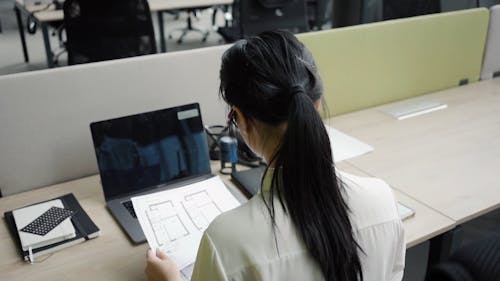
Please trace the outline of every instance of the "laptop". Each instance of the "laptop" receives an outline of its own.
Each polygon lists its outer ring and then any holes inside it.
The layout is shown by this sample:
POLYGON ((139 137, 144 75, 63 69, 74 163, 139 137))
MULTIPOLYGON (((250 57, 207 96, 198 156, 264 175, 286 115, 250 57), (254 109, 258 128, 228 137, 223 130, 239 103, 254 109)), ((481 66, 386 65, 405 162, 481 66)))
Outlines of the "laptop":
POLYGON ((91 123, 90 127, 106 204, 108 209, 134 243, 141 243, 147 241, 135 213, 130 198, 134 196, 146 194, 182 186, 203 180, 212 177, 206 136, 204 130, 199 103, 185 105, 91 123))

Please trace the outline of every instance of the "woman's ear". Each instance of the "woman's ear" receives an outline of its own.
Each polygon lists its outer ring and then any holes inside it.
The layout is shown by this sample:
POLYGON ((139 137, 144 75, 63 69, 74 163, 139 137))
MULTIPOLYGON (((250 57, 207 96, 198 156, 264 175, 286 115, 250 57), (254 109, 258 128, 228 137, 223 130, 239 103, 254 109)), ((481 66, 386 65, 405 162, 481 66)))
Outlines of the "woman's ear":
POLYGON ((315 102, 314 101, 314 106, 317 111, 320 112, 321 110, 322 103, 321 98, 319 99, 315 102))
POLYGON ((259 140, 256 136, 258 135, 256 128, 257 122, 253 119, 243 114, 241 110, 237 107, 233 107, 234 112, 235 114, 236 122, 238 126, 238 130, 246 145, 253 151, 258 154, 260 154, 259 150, 255 150, 259 147, 257 144, 259 140))
POLYGON ((248 134, 252 129, 253 123, 251 119, 251 118, 246 117, 238 107, 234 106, 233 109, 235 112, 235 116, 236 122, 238 126, 238 129, 242 132, 247 136, 248 136, 248 134))

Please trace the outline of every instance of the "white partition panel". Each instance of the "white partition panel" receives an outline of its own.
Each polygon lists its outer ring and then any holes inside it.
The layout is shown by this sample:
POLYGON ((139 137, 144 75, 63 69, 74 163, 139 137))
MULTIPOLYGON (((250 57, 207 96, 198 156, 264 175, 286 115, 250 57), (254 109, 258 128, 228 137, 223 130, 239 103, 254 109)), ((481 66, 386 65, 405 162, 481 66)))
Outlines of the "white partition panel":
POLYGON ((483 66, 481 76, 481 80, 487 79, 491 79, 495 73, 500 74, 500 5, 497 5, 490 8, 490 18, 488 34, 487 41, 483 63, 483 66))
POLYGON ((0 77, 0 186, 3 196, 96 173, 97 167, 89 127, 89 122, 194 102, 199 102, 205 124, 222 124, 225 120, 225 106, 218 96, 220 59, 223 52, 228 46, 215 47, 179 52, 139 57, 4 76, 0 77))

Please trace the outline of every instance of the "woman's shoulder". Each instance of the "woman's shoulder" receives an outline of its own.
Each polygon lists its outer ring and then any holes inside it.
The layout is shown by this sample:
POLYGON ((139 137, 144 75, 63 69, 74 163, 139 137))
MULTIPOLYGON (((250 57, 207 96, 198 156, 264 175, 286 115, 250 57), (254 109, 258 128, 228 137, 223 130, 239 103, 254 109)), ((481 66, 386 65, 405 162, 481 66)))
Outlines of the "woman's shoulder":
POLYGON ((379 178, 371 177, 359 176, 337 170, 337 175, 343 184, 346 189, 352 193, 359 193, 359 195, 370 195, 374 196, 379 200, 389 200, 393 201, 393 194, 391 189, 389 185, 383 180, 379 178))
POLYGON ((213 247, 220 254, 220 258, 225 267, 234 269, 248 263, 250 258, 253 262, 258 262, 252 257, 259 256, 272 256, 275 244, 272 227, 266 207, 262 199, 257 195, 244 204, 232 210, 223 213, 214 219, 205 232, 206 237, 210 240, 213 247))
POLYGON ((383 223, 395 222, 399 224, 400 220, 397 209, 396 200, 390 187, 386 182, 378 178, 358 176, 343 172, 339 172, 338 175, 344 187, 345 192, 344 197, 350 209, 351 219, 357 228, 362 228, 383 223))
POLYGON ((265 206, 261 198, 257 195, 256 195, 250 199, 250 200, 236 208, 225 212, 216 217, 209 226, 206 231, 208 235, 214 239, 231 239, 236 236, 239 239, 252 233, 255 235, 256 225, 260 227, 267 224, 267 219, 265 206))

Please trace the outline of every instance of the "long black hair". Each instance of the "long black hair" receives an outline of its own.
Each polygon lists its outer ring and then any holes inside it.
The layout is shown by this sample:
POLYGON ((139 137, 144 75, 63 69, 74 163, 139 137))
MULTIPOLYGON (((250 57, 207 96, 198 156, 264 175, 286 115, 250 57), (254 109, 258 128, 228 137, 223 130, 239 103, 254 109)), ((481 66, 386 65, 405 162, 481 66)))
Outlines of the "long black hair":
POLYGON ((263 195, 274 226, 276 221, 272 197, 276 196, 286 212, 292 220, 311 255, 318 263, 326 280, 351 281, 363 279, 360 260, 358 253, 359 246, 354 239, 352 227, 348 215, 348 207, 343 198, 342 193, 343 186, 336 176, 328 134, 314 103, 322 98, 323 87, 312 56, 302 43, 292 34, 284 31, 270 31, 251 38, 238 41, 224 53, 222 60, 220 94, 228 104, 237 106, 245 116, 258 120, 269 125, 288 124, 277 150, 268 164, 273 163, 277 170, 272 175, 270 193, 271 199, 268 203, 263 195))

